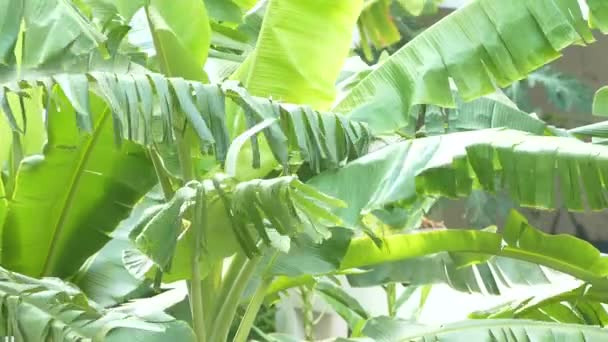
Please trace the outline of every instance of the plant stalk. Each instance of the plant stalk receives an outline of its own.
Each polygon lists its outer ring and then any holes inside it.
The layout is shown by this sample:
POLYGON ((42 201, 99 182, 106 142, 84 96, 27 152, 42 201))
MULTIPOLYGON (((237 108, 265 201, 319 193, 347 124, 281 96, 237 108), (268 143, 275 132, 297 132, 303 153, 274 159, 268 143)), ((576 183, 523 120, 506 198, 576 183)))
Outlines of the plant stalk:
POLYGON ((387 299, 388 315, 392 318, 396 317, 397 306, 396 305, 396 283, 390 283, 385 286, 385 290, 387 299))
POLYGON ((260 261, 260 257, 256 257, 252 259, 246 259, 233 281, 229 281, 229 276, 224 281, 224 288, 223 290, 228 292, 225 297, 219 297, 224 299, 223 303, 218 309, 218 313, 215 319, 211 336, 210 341, 225 341, 227 340, 231 324, 233 321, 242 295, 249 281, 253 275, 256 268, 260 261))
POLYGON ((203 232, 207 224, 206 205, 206 195, 202 186, 197 189, 196 203, 192 227, 193 231, 191 265, 191 274, 190 291, 189 295, 194 331, 199 342, 206 342, 205 327, 205 320, 203 304, 203 299, 202 278, 200 269, 202 256, 202 248, 201 244, 203 232))
POLYGON ((203 289, 202 298, 204 304, 203 308, 204 314, 206 331, 210 332, 213 326, 213 319, 218 300, 224 297, 218 296, 221 290, 222 280, 223 259, 213 265, 212 266, 207 276, 203 279, 202 286, 203 289))
POLYGON ((306 341, 314 341, 314 324, 315 326, 314 317, 314 313, 313 300, 314 290, 306 286, 302 286, 300 289, 302 304, 304 333, 306 341))
POLYGON ((239 326, 233 342, 245 342, 253 326, 255 320, 265 298, 268 290, 273 281, 273 277, 271 273, 271 270, 278 256, 278 250, 272 256, 269 262, 266 266, 262 276, 262 279, 249 303, 244 316, 239 326))
POLYGON ((262 305, 268 288, 272 282, 272 277, 265 277, 260 284, 257 289, 250 301, 248 305, 244 316, 239 326, 236 334, 233 342, 246 342, 250 332, 252 328, 256 317, 262 305))

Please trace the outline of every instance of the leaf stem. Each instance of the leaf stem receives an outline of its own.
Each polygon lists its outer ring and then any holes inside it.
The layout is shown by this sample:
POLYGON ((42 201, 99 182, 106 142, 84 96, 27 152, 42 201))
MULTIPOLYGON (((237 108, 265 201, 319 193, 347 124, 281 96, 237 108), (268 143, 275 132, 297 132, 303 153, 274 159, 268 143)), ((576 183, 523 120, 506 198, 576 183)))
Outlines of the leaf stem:
POLYGON ((248 305, 244 316, 239 326, 236 334, 233 342, 246 342, 256 317, 261 307, 266 294, 268 288, 272 282, 272 277, 265 277, 260 284, 257 289, 253 296, 250 300, 248 305))
MULTIPOLYGON (((241 297, 260 260, 260 256, 250 259, 246 258, 239 270, 238 275, 234 276, 234 271, 233 266, 238 268, 238 264, 231 264, 229 274, 224 281, 224 287, 222 290, 227 292, 226 296, 221 296, 224 300, 222 304, 218 309, 218 313, 216 316, 210 341, 226 341, 227 339, 231 324, 234 319, 241 297), (230 279, 234 277, 234 281, 230 279)), ((236 254, 234 262, 242 260, 236 254)))
POLYGON ((387 301, 388 313, 389 317, 394 318, 396 315, 397 308, 396 303, 396 283, 390 283, 386 285, 384 289, 386 293, 387 301))
POLYGON ((256 317, 261 307, 269 287, 272 283, 273 279, 271 272, 273 266, 278 256, 278 251, 275 251, 270 260, 266 266, 262 276, 262 279, 249 303, 244 316, 239 326, 233 342, 245 342, 253 326, 256 317))
POLYGON ((198 342, 206 342, 205 327, 205 320, 202 293, 202 278, 200 269, 200 265, 202 256, 202 248, 201 244, 203 231, 207 224, 207 214, 206 195, 203 186, 199 186, 197 190, 194 218, 192 227, 193 231, 191 266, 191 280, 189 288, 190 292, 189 294, 191 310, 192 314, 193 326, 198 342))

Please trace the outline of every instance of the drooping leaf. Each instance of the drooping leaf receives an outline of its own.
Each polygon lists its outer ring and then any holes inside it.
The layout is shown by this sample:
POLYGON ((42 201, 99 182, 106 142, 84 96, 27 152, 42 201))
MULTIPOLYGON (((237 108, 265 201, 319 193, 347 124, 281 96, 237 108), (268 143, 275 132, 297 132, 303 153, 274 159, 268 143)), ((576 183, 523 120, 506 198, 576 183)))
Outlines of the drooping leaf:
POLYGON ((494 255, 500 253, 501 237, 497 234, 483 231, 461 230, 438 230, 407 234, 400 234, 384 237, 380 247, 370 238, 366 237, 356 238, 352 240, 340 266, 341 269, 357 268, 429 255, 444 252, 476 253, 494 255))
POLYGON ((399 201, 413 200, 417 193, 432 194, 455 197, 469 195, 474 188, 481 188, 488 191, 507 189, 510 197, 516 204, 545 208, 556 208, 559 204, 572 210, 583 210, 585 202, 593 211, 605 208, 608 204, 603 192, 606 182, 604 175, 607 171, 606 156, 608 152, 605 147, 582 142, 574 138, 532 136, 520 131, 504 130, 480 130, 401 142, 376 151, 356 160, 340 170, 326 171, 308 182, 323 192, 348 202, 350 206, 337 212, 347 223, 356 224, 362 211, 372 210, 399 201), (556 188, 556 177, 559 177, 560 193, 556 188), (363 184, 367 187, 353 187, 352 184, 363 184))
POLYGON ((439 253, 432 255, 377 265, 371 268, 364 273, 349 275, 348 279, 350 284, 357 287, 365 287, 397 282, 406 284, 410 286, 419 286, 433 284, 445 284, 458 291, 470 293, 481 293, 495 295, 500 295, 506 290, 518 285, 528 285, 547 284, 556 281, 548 271, 534 264, 501 257, 492 258, 486 262, 464 267, 455 262, 450 253, 439 253))
POLYGON ((161 69, 165 75, 173 77, 180 77, 191 80, 206 81, 207 77, 202 69, 207 57, 211 36, 211 31, 204 2, 197 0, 188 0, 176 2, 165 0, 152 0, 145 7, 158 56, 160 61, 161 69), (191 20, 184 20, 184 16, 187 12, 191 20))
POLYGON ((10 66, 5 70, 0 69, 0 80, 4 80, 15 72, 17 63, 22 71, 36 68, 38 73, 41 69, 61 69, 67 66, 72 66, 75 61, 84 61, 94 52, 105 39, 79 12, 71 2, 63 0, 36 0, 24 2, 20 0, 9 0, 3 2, 0 12, 0 37, 0 65, 6 65, 10 66), (16 48, 16 43, 21 31, 22 22, 24 30, 28 33, 23 36, 22 46, 16 48), (16 54, 20 55, 20 60, 17 60, 16 54))
MULTIPOLYGON (((57 102, 62 111, 57 111, 55 106, 50 107, 48 126, 48 142, 43 155, 32 156, 23 161, 18 172, 15 191, 10 201, 3 244, 3 264, 18 272, 36 276, 45 275, 68 276, 78 269, 82 262, 107 242, 109 234, 121 220, 127 216, 132 206, 152 187, 156 180, 153 170, 144 152, 140 147, 127 142, 117 149, 114 144, 109 109, 96 112, 91 116, 93 131, 82 135, 77 126, 74 111, 65 97, 56 92, 57 102)), ((106 108, 98 98, 94 103, 95 108, 106 108)))
POLYGON ((501 340, 544 342, 573 341, 599 341, 608 338, 608 330, 602 328, 589 326, 531 321, 527 320, 494 320, 468 321, 447 324, 440 326, 424 326, 412 323, 404 320, 392 319, 385 317, 381 317, 368 321, 363 330, 363 334, 379 342, 408 341, 421 341, 436 340, 449 342, 454 341, 475 341, 486 342, 501 340))
POLYGON ((98 310, 78 289, 56 278, 47 278, 39 280, 16 274, 0 268, 0 293, 2 312, 0 316, 0 336, 14 336, 17 341, 42 341, 46 340, 69 341, 96 340, 100 339, 106 341, 123 341, 125 336, 138 337, 136 340, 159 341, 170 333, 179 341, 193 341, 193 332, 187 325, 180 324, 171 318, 161 323, 143 320, 130 315, 114 311, 98 310))
MULTIPOLYGON (((201 151, 207 152, 211 146, 217 160, 224 162, 230 141, 225 104, 227 100, 235 102, 247 111, 252 126, 267 119, 278 119, 278 122, 264 131, 274 157, 283 165, 289 164, 288 152, 298 152, 302 160, 309 163, 312 170, 319 173, 322 169, 339 167, 349 160, 365 154, 371 141, 371 135, 366 125, 335 114, 318 112, 306 107, 293 106, 251 96, 243 89, 232 82, 221 85, 209 85, 177 78, 168 78, 158 74, 136 72, 115 73, 97 71, 87 74, 59 74, 52 77, 20 82, 16 88, 5 92, 0 89, 0 102, 3 95, 44 85, 46 89, 53 89, 57 84, 68 96, 70 105, 76 109, 77 122, 80 129, 90 132, 91 114, 93 98, 101 98, 110 108, 114 129, 115 139, 119 142, 124 139, 147 145, 173 142, 172 125, 174 114, 172 108, 182 111, 200 139, 201 151), (160 111, 154 109, 155 102, 159 105, 160 111)), ((20 127, 14 113, 20 113, 15 103, 7 102, 8 110, 3 110, 5 117, 20 127)), ((61 104, 53 100, 52 104, 56 106, 61 104)), ((49 90, 45 90, 45 96, 49 96, 49 90)), ((35 98, 42 102, 42 96, 35 98)))
POLYGON ((123 261, 123 254, 128 250, 135 249, 128 236, 130 232, 146 224, 162 206, 164 200, 154 189, 143 198, 134 208, 129 217, 121 222, 112 234, 112 239, 95 254, 89 258, 72 278, 72 282, 76 285, 92 300, 105 307, 115 306, 149 290, 150 284, 132 275, 126 267, 123 261))
POLYGON ((182 221, 189 201, 191 201, 195 198, 196 190, 188 185, 177 190, 174 197, 163 206, 147 223, 131 231, 130 236, 134 243, 135 247, 144 254, 149 257, 160 270, 164 272, 169 271, 172 258, 174 254, 178 239, 184 229, 182 221))
POLYGON ((608 257, 604 256, 593 245, 586 241, 567 234, 551 235, 543 232, 531 226, 523 216, 515 211, 512 211, 505 225, 503 234, 506 245, 501 253, 506 256, 513 254, 525 254, 530 261, 535 261, 558 270, 568 270, 568 273, 580 279, 590 276, 599 279, 605 279, 608 275, 608 257))
MULTIPOLYGON (((353 235, 353 231, 343 228, 333 228, 331 237, 320 243, 316 243, 311 239, 305 236, 299 237, 287 253, 278 253, 271 269, 272 274, 279 276, 285 276, 293 278, 300 277, 310 277, 310 275, 318 275, 329 274, 339 269, 341 262, 344 257, 349 246, 349 242, 353 235)), ((284 281, 289 283, 289 279, 277 280, 275 291, 282 287, 277 285, 284 281)))
POLYGON ((596 94, 593 103, 593 114, 596 115, 604 116, 608 116, 608 87, 602 87, 596 94))
POLYGON ((590 325, 605 326, 608 319, 608 313, 602 304, 608 302, 608 298, 605 289, 587 285, 583 285, 575 288, 565 289, 558 287, 545 294, 514 301, 496 307, 491 309, 472 313, 468 317, 476 319, 528 319, 553 322, 590 325))
MULTIPOLYGON (((424 115, 424 134, 429 135, 434 135, 491 128, 506 128, 518 130, 538 135, 544 135, 547 124, 541 120, 520 110, 499 92, 465 103, 460 97, 456 96, 456 108, 442 108, 435 106, 423 106, 424 111, 414 108, 410 114, 409 123, 399 131, 413 137, 421 115, 424 115)), ((362 113, 366 117, 358 116, 352 119, 360 119, 364 121, 382 119, 373 115, 373 113, 362 113)), ((373 123, 372 126, 378 127, 379 124, 373 123)), ((391 129, 387 125, 387 130, 391 129)))
MULTIPOLYGON (((202 244, 207 267, 214 261, 228 257, 241 250, 251 257, 260 252, 257 242, 261 240, 268 245, 272 244, 270 235, 278 234, 298 241, 284 257, 279 256, 273 265, 273 274, 301 274, 309 271, 328 272, 336 268, 349 242, 340 231, 334 240, 331 228, 341 225, 339 218, 330 213, 330 209, 343 203, 319 193, 315 190, 300 182, 292 176, 263 180, 254 180, 240 183, 231 178, 217 178, 214 182, 206 181, 198 185, 192 183, 187 187, 198 186, 205 186, 208 220, 214 223, 209 228, 202 244), (339 242, 342 247, 331 251, 324 250, 322 245, 318 244, 324 240, 327 246, 339 242)), ((180 212, 195 204, 190 200, 176 213, 171 206, 171 224, 167 225, 159 224, 155 226, 159 232, 166 234, 164 238, 154 240, 152 236, 146 236, 145 229, 131 232, 133 237, 155 243, 156 248, 150 249, 143 244, 137 245, 143 255, 153 260, 161 268, 172 260, 171 267, 166 267, 165 281, 171 281, 185 279, 189 273, 191 241, 192 235, 189 229, 182 234, 176 224, 181 218, 180 212), (158 256, 163 256, 163 262, 158 262, 158 256), (173 254, 171 248, 176 248, 173 254)), ((169 212, 161 210, 158 215, 169 212)), ((147 226, 154 224, 152 219, 147 226)), ((149 263, 145 273, 150 269, 149 263)))
POLYGON ((510 210, 514 208, 514 204, 506 193, 507 192, 501 191, 495 194, 490 193, 480 190, 474 190, 466 200, 465 207, 465 212, 464 216, 472 227, 481 229, 503 221, 509 214, 510 210))
MULTIPOLYGON (((482 276, 485 288, 491 293, 500 293, 499 284, 519 283, 528 279, 521 277, 522 272, 537 273, 533 282, 546 282, 543 270, 532 271, 536 266, 492 260, 486 266, 490 256, 500 256, 544 266, 599 286, 607 286, 608 277, 608 257, 602 255, 594 246, 587 242, 569 235, 550 235, 542 232, 529 225, 523 216, 513 211, 506 224, 504 236, 486 231, 452 230, 440 230, 409 234, 398 234, 384 237, 380 248, 369 236, 353 239, 346 254, 342 260, 341 269, 357 268, 413 259, 410 263, 417 266, 427 264, 427 269, 435 269, 438 274, 431 273, 427 278, 422 274, 415 274, 405 271, 391 273, 390 265, 368 275, 352 276, 355 281, 359 281, 363 284, 384 281, 415 281, 415 284, 421 284, 420 279, 431 283, 445 279, 441 274, 447 271, 457 276, 457 269, 474 265, 482 276), (414 259, 443 252, 450 252, 452 265, 445 261, 446 256, 416 260, 414 259), (563 245, 572 247, 565 251, 563 245), (440 266, 433 266, 437 261, 440 266), (500 271, 501 266, 506 272, 500 271)), ((478 282, 465 280, 460 286, 468 286, 470 291, 478 282)), ((461 276, 466 278, 468 272, 460 270, 461 276)))
POLYGON ((242 21, 243 11, 238 4, 231 0, 205 0, 205 5, 209 13, 209 17, 217 21, 222 22, 239 23, 242 21))
POLYGON ((315 285, 314 289, 323 299, 327 303, 348 323, 349 327, 353 330, 364 323, 364 321, 370 318, 369 314, 366 310, 359 302, 340 287, 328 282, 321 282, 315 285))
POLYGON ((361 9, 363 0, 332 2, 321 0, 301 1, 271 0, 268 5, 261 31, 254 52, 236 73, 237 77, 254 96, 270 97, 285 102, 311 105, 314 109, 326 110, 334 99, 334 83, 347 56, 351 41, 353 28, 361 9), (324 56, 321 58, 311 58, 311 56, 324 56))
MULTIPOLYGON (((375 111, 400 127, 405 124, 411 107, 417 104, 428 104, 451 107, 454 103, 448 78, 453 80, 461 96, 466 101, 494 92, 496 85, 503 87, 526 76, 531 71, 560 56, 559 51, 572 44, 584 42, 592 42, 593 38, 583 18, 578 2, 549 0, 530 1, 518 0, 507 3, 499 0, 482 0, 471 2, 416 37, 374 70, 333 106, 336 111, 357 113, 361 111, 375 111), (520 32, 525 32, 525 39, 521 39, 520 32)), ((606 13, 592 9, 604 22, 606 13)), ((374 131, 383 131, 373 126, 374 131)))

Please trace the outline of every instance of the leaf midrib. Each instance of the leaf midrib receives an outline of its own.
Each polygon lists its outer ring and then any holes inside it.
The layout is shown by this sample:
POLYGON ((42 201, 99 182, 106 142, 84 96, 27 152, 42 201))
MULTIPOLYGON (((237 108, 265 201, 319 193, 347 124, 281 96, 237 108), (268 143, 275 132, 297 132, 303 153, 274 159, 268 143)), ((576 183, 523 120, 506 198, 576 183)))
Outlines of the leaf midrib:
POLYGON ((107 105, 90 138, 85 144, 81 150, 80 156, 77 166, 72 175, 72 179, 69 185, 68 193, 63 202, 59 216, 52 230, 53 234, 42 271, 41 276, 51 276, 58 252, 57 247, 59 240, 61 237, 69 214, 73 206, 72 205, 79 187, 81 179, 89 160, 92 151, 99 139, 103 127, 106 122, 111 109, 107 105))
POLYGON ((592 331, 600 333, 608 334, 608 333, 601 328, 594 326, 590 326, 559 323, 553 323, 527 320, 507 319, 508 320, 501 319, 497 320, 478 320, 473 324, 467 324, 448 328, 438 327, 434 329, 430 329, 419 334, 412 335, 399 339, 403 342, 411 341, 418 338, 433 336, 443 335, 447 333, 452 333, 461 331, 503 328, 507 328, 511 329, 515 327, 530 328, 562 329, 566 328, 577 329, 580 331, 592 331))

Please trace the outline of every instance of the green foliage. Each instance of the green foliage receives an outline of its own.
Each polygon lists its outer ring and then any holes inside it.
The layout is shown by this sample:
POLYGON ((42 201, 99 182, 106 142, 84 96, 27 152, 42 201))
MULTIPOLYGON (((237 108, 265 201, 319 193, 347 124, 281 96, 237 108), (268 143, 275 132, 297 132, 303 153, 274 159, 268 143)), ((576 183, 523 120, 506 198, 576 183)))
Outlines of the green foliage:
POLYGON ((76 341, 88 340, 95 341, 121 341, 127 336, 148 341, 160 341, 164 338, 170 337, 183 341, 193 340, 192 330, 185 324, 171 320, 163 322, 148 322, 117 311, 96 309, 95 303, 89 302, 83 293, 74 287, 56 278, 45 278, 39 280, 13 273, 0 267, 0 293, 2 312, 0 316, 0 336, 14 336, 17 341, 39 341, 43 340, 76 341))
MULTIPOLYGON (((531 2, 520 0, 507 3, 496 0, 480 0, 453 13, 412 40, 368 75, 334 106, 335 111, 350 112, 355 118, 369 112, 377 113, 397 127, 403 126, 407 121, 407 116, 412 106, 418 104, 429 104, 452 108, 454 102, 448 78, 452 79, 463 99, 467 101, 494 92, 496 85, 504 87, 524 77, 533 70, 558 57, 561 49, 576 43, 591 42, 593 38, 584 20, 578 3, 572 1, 556 3, 552 0, 544 0, 531 2), (526 32, 525 39, 514 31, 511 27, 518 27, 518 31, 526 32)), ((386 132, 386 127, 372 125, 372 129, 378 132, 386 132)))
POLYGON ((488 310, 472 313, 470 317, 476 319, 529 319, 533 320, 588 325, 605 326, 608 315, 603 305, 607 301, 605 290, 594 286, 584 285, 575 288, 565 290, 558 288, 554 291, 549 292, 545 295, 516 300, 488 310))
POLYGON ((389 342, 394 341, 425 341, 429 340, 452 341, 506 341, 510 340, 521 341, 555 342, 564 340, 571 341, 589 341, 605 339, 608 335, 605 329, 597 327, 541 322, 525 320, 497 320, 469 321, 447 324, 440 326, 428 326, 414 325, 407 321, 390 319, 385 317, 380 317, 367 323, 362 333, 375 341, 389 342))
POLYGON ((608 87, 603 87, 596 93, 593 104, 593 113, 596 115, 604 116, 608 115, 608 87))
POLYGON ((574 111, 582 113, 591 113, 592 93, 590 87, 574 77, 560 72, 550 67, 543 67, 537 71, 533 72, 524 80, 516 82, 506 89, 506 94, 522 109, 526 111, 534 111, 529 94, 531 89, 537 87, 541 87, 544 91, 548 101, 559 110, 566 112, 570 111, 574 111))
MULTIPOLYGON (((586 242, 570 236, 550 236, 530 226, 525 217, 512 212, 501 234, 495 230, 417 229, 438 197, 469 197, 476 207, 499 205, 479 194, 506 193, 515 205, 575 210, 607 208, 607 147, 581 141, 577 137, 607 138, 605 122, 565 132, 521 110, 494 89, 511 85, 553 59, 567 46, 594 41, 589 26, 607 29, 608 10, 599 0, 589 0, 591 23, 585 21, 576 0, 474 1, 424 32, 376 66, 342 72, 339 99, 335 99, 337 79, 348 55, 357 21, 363 46, 385 47, 403 39, 389 12, 397 7, 415 16, 435 7, 437 1, 303 1, 269 0, 264 7, 251 0, 164 1, 88 0, 8 1, 0 5, 0 226, 2 230, 2 266, 33 277, 58 276, 75 282, 82 291, 56 278, 38 280, 0 269, 0 335, 15 335, 18 340, 125 340, 226 341, 235 322, 235 342, 246 341, 264 303, 271 304, 284 289, 301 286, 309 309, 313 288, 349 322, 354 336, 380 340, 471 339, 598 339, 606 330, 582 324, 604 324, 606 313, 602 307, 608 272, 607 258, 586 242), (333 281, 341 274, 354 286, 386 286, 391 316, 413 290, 397 299, 396 282, 423 289, 419 311, 433 284, 446 284, 461 292, 501 294, 512 286, 553 283, 547 267, 587 282, 591 286, 520 302, 475 316, 484 320, 439 327, 423 327, 394 319, 376 318, 333 281), (133 38, 153 56, 146 60, 132 43, 133 38), (185 290, 166 283, 186 279, 185 290), (141 17, 133 21, 137 34, 128 25, 142 6, 141 17)), ((546 85, 558 106, 589 105, 589 100, 572 95, 573 83, 559 74, 540 70, 527 81, 546 85)), ((482 211, 473 214, 477 226, 496 222, 482 211)), ((307 336, 312 336, 312 310, 307 310, 307 336)), ((604 93, 600 90, 594 106, 601 113, 604 93)), ((282 339, 262 333, 263 339, 282 339)))

